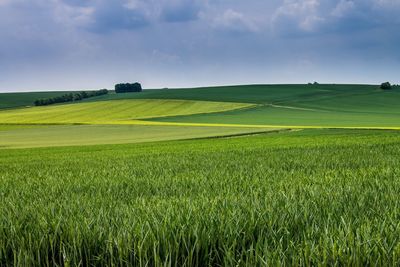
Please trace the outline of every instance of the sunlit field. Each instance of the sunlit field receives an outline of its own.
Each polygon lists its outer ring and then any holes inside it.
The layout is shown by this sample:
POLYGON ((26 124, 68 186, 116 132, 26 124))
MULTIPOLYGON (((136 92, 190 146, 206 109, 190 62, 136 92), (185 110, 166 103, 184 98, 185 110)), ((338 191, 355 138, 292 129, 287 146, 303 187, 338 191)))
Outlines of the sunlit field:
POLYGON ((110 94, 70 103, 33 107, 26 103, 34 100, 35 94, 19 95, 12 106, 0 100, 0 134, 0 266, 338 266, 400 266, 400 154, 400 117, 398 88, 386 93, 376 86, 316 85, 275 85, 166 90, 146 90, 142 93, 110 94))
POLYGON ((400 190, 399 169, 400 136, 397 132, 373 131, 304 130, 296 132, 274 133, 248 137, 125 145, 90 146, 15 150, 3 150, 0 156, 0 253, 1 265, 67 265, 71 266, 86 265, 188 266, 283 265, 366 265, 395 266, 400 264, 400 209, 400 190))

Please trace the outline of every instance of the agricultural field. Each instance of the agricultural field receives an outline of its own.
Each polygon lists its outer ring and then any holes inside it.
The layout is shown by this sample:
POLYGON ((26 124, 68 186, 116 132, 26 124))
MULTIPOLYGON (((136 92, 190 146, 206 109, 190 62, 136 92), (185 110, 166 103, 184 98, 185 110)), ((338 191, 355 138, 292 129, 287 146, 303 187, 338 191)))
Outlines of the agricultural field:
POLYGON ((22 107, 33 106, 34 101, 38 99, 45 98, 60 96, 66 93, 70 93, 65 91, 63 92, 40 92, 18 93, 0 93, 0 109, 3 109, 10 108, 8 109, 22 107))
POLYGON ((204 138, 211 137, 238 136, 251 134, 280 131, 285 131, 285 129, 263 128, 231 127, 214 127, 206 126, 202 127, 180 126, 164 125, 166 126, 148 125, 58 125, 25 125, 21 126, 10 125, 0 127, 0 148, 22 148, 39 147, 62 146, 92 145, 109 144, 138 143, 171 140, 204 138))
POLYGON ((110 94, 65 104, 31 107, 33 93, 19 94, 12 104, 0 93, 0 266, 316 266, 400 266, 400 113, 400 92, 398 87, 386 92, 373 85, 253 85, 184 89, 145 90, 141 93, 110 94))
POLYGON ((83 265, 141 265, 145 266, 174 265, 178 266, 293 265, 400 265, 400 198, 399 162, 400 134, 391 131, 319 130, 305 130, 296 132, 276 133, 237 138, 199 140, 127 145, 83 146, 78 147, 5 150, 0 154, 0 194, 2 201, 0 207, 0 252, 1 266, 9 263, 22 266, 55 264, 72 266, 83 265))
MULTIPOLYGON (((155 118, 155 121, 174 122, 243 124, 258 125, 289 126, 306 126, 336 128, 345 127, 386 128, 396 127, 400 125, 400 110, 398 104, 400 100, 400 88, 388 91, 382 91, 376 86, 359 86, 351 85, 347 86, 321 85, 310 85, 306 86, 279 86, 263 87, 259 86, 247 87, 248 95, 245 88, 237 88, 233 87, 233 91, 237 91, 240 95, 231 100, 259 104, 249 109, 228 111, 220 113, 208 114, 197 114, 193 115, 163 118, 155 118), (253 99, 253 90, 258 99, 253 99), (267 93, 262 94, 262 90, 267 93)), ((221 88, 223 93, 227 88, 221 88)))
POLYGON ((178 100, 117 100, 113 101, 99 101, 87 103, 55 105, 40 107, 23 108, 12 110, 0 111, 0 123, 3 124, 125 124, 132 120, 159 117, 196 114, 201 113, 219 112, 237 109, 241 109, 253 106, 255 104, 246 104, 223 102, 217 102, 178 100))

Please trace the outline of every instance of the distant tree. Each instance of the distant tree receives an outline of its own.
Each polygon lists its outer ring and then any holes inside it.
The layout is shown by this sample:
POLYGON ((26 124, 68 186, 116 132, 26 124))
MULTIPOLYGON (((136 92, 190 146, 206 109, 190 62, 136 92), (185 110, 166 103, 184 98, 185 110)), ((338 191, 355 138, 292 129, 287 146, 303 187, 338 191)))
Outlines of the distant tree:
POLYGON ((34 101, 34 105, 36 106, 40 106, 44 105, 44 101, 46 100, 43 99, 38 99, 34 101))
POLYGON ((102 90, 92 91, 81 91, 83 92, 65 94, 63 95, 45 99, 39 99, 34 101, 34 105, 37 106, 42 106, 49 105, 57 103, 62 103, 67 102, 78 101, 86 98, 103 95, 108 94, 108 90, 106 89, 100 89, 102 90))
POLYGON ((319 85, 319 83, 315 81, 313 84, 314 85, 319 85))
POLYGON ((118 93, 138 92, 140 92, 142 91, 142 87, 140 83, 136 82, 137 83, 124 83, 116 84, 115 87, 115 92, 118 93))
POLYGON ((78 101, 83 99, 82 95, 79 93, 77 93, 73 95, 73 101, 78 101))
POLYGON ((386 83, 382 83, 380 87, 382 90, 389 90, 393 87, 392 86, 389 82, 384 82, 386 83))

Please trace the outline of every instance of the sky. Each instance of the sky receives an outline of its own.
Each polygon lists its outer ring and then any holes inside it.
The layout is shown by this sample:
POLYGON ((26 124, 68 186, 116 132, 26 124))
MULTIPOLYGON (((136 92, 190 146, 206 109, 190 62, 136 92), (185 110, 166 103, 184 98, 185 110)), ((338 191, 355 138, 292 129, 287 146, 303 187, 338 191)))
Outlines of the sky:
POLYGON ((112 88, 115 83, 140 81, 144 88, 187 87, 240 84, 303 83, 317 81, 321 83, 369 83, 376 84, 386 81, 400 84, 400 0, 193 0, 0 0, 0 92, 19 91, 74 90, 112 88))

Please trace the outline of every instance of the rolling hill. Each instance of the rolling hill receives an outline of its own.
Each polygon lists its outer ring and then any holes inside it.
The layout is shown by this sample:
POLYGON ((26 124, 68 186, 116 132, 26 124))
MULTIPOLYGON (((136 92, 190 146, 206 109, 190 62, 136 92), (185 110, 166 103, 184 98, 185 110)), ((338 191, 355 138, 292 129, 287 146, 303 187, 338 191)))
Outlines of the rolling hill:
MULTIPOLYGON (((392 90, 384 91, 373 85, 341 85, 323 84, 321 85, 253 85, 214 87, 183 89, 169 89, 145 90, 141 93, 110 94, 81 101, 71 104, 10 110, 0 112, 0 124, 108 124, 124 124, 131 123, 138 124, 138 119, 150 121, 154 124, 159 123, 192 124, 245 125, 249 126, 254 125, 278 127, 322 127, 335 128, 346 127, 393 128, 400 127, 400 89, 396 88, 392 90)), ((14 103, 24 103, 35 96, 39 96, 33 93, 19 94, 14 103)), ((0 94, 0 106, 12 106, 4 102, 4 95, 0 94)), ((13 95, 6 94, 7 98, 13 95)))
POLYGON ((192 101, 186 100, 146 100, 124 99, 126 100, 101 101, 71 104, 45 106, 41 107, 22 108, 22 109, 0 111, 0 124, 114 124, 118 123, 125 124, 133 120, 169 116, 184 115, 200 113, 219 112, 235 109, 240 109, 254 106, 254 104, 247 104, 223 102, 192 101))
POLYGON ((10 93, 0 93, 0 109, 8 109, 22 107, 33 106, 35 100, 45 98, 49 98, 63 95, 64 94, 69 93, 71 92, 61 91, 56 91, 52 92, 32 92, 10 93))
POLYGON ((299 85, 294 84, 290 85, 249 85, 227 86, 215 87, 193 88, 171 89, 165 89, 145 90, 140 93, 115 94, 113 93, 99 97, 85 100, 86 101, 111 100, 132 98, 133 99, 171 99, 192 100, 245 103, 268 104, 275 103, 305 101, 309 100, 324 99, 344 95, 355 95, 353 96, 368 94, 380 91, 378 86, 374 85, 333 85, 329 84, 313 85, 299 85))
POLYGON ((381 91, 376 86, 318 85, 275 85, 148 91, 138 94, 112 94, 79 102, 49 106, 7 109, 0 112, 0 266, 245 266, 330 266, 398 266, 400 262, 400 200, 399 157, 400 153, 399 90, 381 91), (336 129, 304 129, 309 128, 356 128, 360 126, 387 130, 336 129))
POLYGON ((35 97, 56 94, 61 94, 65 92, 31 93, 18 93, 12 102, 7 102, 7 98, 12 98, 13 94, 0 94, 0 107, 9 107, 0 111, 0 146, 5 147, 51 146, 56 145, 113 144, 126 142, 130 143, 242 134, 279 129, 308 128, 361 128, 400 129, 400 90, 396 88, 392 90, 384 91, 373 85, 249 85, 247 86, 234 86, 182 89, 146 90, 142 93, 110 94, 72 103, 39 107, 22 107, 35 97), (86 126, 72 126, 77 124, 86 124, 86 126), (56 127, 49 127, 49 125, 61 125, 56 127))

